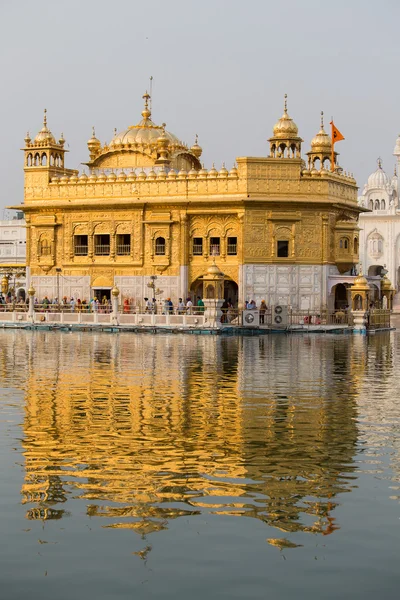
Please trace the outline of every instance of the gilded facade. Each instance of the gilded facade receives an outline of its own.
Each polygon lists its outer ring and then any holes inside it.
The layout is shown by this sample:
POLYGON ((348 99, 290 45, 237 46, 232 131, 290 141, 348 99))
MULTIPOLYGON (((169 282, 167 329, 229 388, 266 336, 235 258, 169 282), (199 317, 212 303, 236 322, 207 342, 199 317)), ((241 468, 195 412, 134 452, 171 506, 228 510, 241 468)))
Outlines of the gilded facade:
POLYGON ((148 293, 149 276, 157 275, 159 298, 169 296, 174 301, 189 294, 195 296, 201 291, 201 280, 214 258, 226 277, 225 295, 240 304, 251 297, 258 301, 264 297, 269 304, 288 304, 295 308, 315 309, 331 305, 329 277, 339 280, 358 262, 358 214, 364 210, 358 206, 356 181, 335 163, 330 171, 331 141, 323 126, 312 141, 307 165, 301 155, 302 140, 285 104, 283 114, 274 127, 267 155, 262 157, 238 157, 235 167, 206 170, 200 163, 202 150, 197 141, 190 147, 166 130, 165 124, 157 125, 151 120, 150 99, 146 92, 141 122, 119 133, 103 146, 94 133, 88 142, 87 173, 65 168, 65 137, 56 140, 48 127, 46 113, 42 129, 33 140, 27 133, 24 150, 25 191, 23 209, 27 224, 27 261, 30 277, 38 297, 64 295, 86 299, 98 295, 107 295, 115 284, 123 296, 139 303, 148 293))

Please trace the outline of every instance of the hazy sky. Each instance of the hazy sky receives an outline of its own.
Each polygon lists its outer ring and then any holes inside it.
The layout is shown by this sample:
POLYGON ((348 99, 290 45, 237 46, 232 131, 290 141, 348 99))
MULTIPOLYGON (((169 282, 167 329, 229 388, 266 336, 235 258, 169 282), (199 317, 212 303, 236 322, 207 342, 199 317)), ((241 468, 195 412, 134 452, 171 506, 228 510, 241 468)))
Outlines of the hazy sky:
POLYGON ((110 141, 114 127, 120 130, 138 122, 149 77, 153 75, 153 118, 156 123, 166 122, 168 130, 190 144, 198 132, 206 168, 214 161, 218 169, 224 161, 229 169, 237 156, 262 156, 267 154, 272 127, 282 113, 284 92, 288 93, 289 113, 298 125, 303 144, 303 157, 319 127, 320 111, 324 110, 328 128, 331 114, 346 140, 336 146, 344 169, 353 172, 361 188, 381 155, 384 169, 391 175, 394 165, 393 148, 400 129, 399 36, 400 3, 395 0, 337 0, 333 2, 260 0, 177 0, 140 2, 136 0, 67 0, 0 0, 1 94, 0 207, 23 202, 23 155, 20 151, 27 129, 33 138, 42 125, 44 107, 48 108, 48 123, 56 139, 63 132, 68 145, 67 167, 77 168, 88 159, 87 141, 93 124, 100 141, 110 141))

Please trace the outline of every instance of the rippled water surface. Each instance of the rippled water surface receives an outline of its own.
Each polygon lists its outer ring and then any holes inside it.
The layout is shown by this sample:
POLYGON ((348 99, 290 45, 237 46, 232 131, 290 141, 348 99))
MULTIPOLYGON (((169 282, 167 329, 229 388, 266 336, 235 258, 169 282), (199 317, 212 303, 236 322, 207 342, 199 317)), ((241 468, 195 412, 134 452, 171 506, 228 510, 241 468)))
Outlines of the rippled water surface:
POLYGON ((356 599, 394 598, 399 596, 400 500, 400 333, 383 333, 368 337, 339 335, 234 337, 0 331, 0 598, 18 600, 27 596, 43 600, 157 598, 180 600, 221 599, 351 598, 356 599))

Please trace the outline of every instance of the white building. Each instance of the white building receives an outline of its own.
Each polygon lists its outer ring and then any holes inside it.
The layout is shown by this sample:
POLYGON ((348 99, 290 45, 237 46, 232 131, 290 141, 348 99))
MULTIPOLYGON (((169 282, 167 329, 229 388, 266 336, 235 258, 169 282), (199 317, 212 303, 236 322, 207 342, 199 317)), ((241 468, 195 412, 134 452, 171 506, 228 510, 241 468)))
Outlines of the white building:
POLYGON ((378 158, 378 167, 375 172, 370 175, 359 199, 359 205, 372 211, 360 214, 359 220, 360 232, 360 260, 364 274, 370 277, 378 276, 377 284, 379 288, 379 280, 383 269, 387 270, 387 275, 396 290, 396 294, 394 302, 394 308, 400 309, 400 296, 399 292, 400 286, 400 214, 398 178, 397 173, 400 166, 400 136, 396 142, 394 154, 397 158, 398 165, 393 176, 388 176, 382 167, 382 161, 378 158))
POLYGON ((18 212, 14 218, 0 221, 0 272, 2 276, 7 276, 9 288, 14 290, 16 297, 20 297, 25 298, 26 290, 26 278, 25 274, 26 260, 26 223, 23 217, 23 213, 18 212))

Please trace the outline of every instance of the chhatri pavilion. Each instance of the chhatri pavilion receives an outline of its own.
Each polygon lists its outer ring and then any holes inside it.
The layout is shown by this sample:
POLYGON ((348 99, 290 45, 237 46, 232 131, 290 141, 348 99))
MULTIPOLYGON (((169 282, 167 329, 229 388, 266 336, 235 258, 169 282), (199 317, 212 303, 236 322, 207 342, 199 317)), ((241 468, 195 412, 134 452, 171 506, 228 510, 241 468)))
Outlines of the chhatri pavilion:
POLYGON ((156 281, 160 299, 169 296, 173 300, 202 294, 202 278, 214 260, 225 276, 225 297, 240 305, 247 299, 266 300, 268 305, 283 304, 294 308, 315 310, 335 307, 335 286, 350 280, 350 271, 358 261, 359 236, 358 215, 365 210, 357 204, 357 187, 354 178, 337 165, 337 153, 332 153, 331 139, 324 129, 323 120, 305 161, 301 153, 302 140, 295 123, 288 113, 286 99, 283 114, 274 126, 265 157, 237 157, 237 165, 228 171, 225 167, 207 170, 201 164, 202 149, 197 141, 190 147, 166 129, 165 124, 156 125, 151 118, 150 97, 146 92, 141 120, 113 137, 109 143, 102 145, 94 132, 88 143, 87 173, 67 168, 65 161, 66 148, 63 135, 57 140, 49 129, 45 112, 43 127, 33 140, 27 133, 24 150, 25 185, 23 209, 27 226, 27 258, 28 276, 38 298, 64 296, 85 299, 107 296, 115 285, 123 297, 137 303, 150 295, 148 281, 156 281))

